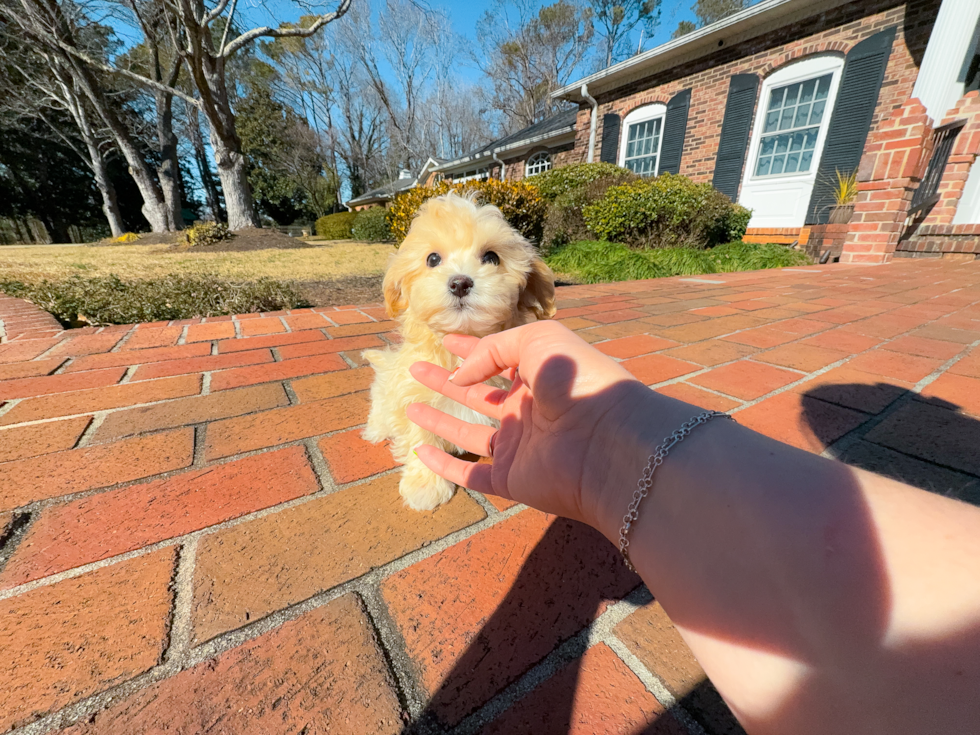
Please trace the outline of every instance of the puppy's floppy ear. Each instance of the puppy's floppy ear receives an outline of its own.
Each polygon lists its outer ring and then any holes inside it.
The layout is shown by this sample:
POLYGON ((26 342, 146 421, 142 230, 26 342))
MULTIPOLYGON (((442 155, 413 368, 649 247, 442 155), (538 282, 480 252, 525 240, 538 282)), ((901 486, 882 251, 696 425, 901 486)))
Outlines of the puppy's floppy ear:
POLYGON ((528 275, 526 284, 520 296, 520 307, 533 312, 538 320, 550 319, 556 314, 554 275, 550 268, 535 253, 532 257, 531 270, 528 275))
POLYGON ((406 252, 400 252, 393 257, 385 274, 383 282, 383 290, 386 312, 390 318, 396 318, 408 307, 408 297, 406 291, 408 284, 408 277, 410 273, 409 260, 406 252))

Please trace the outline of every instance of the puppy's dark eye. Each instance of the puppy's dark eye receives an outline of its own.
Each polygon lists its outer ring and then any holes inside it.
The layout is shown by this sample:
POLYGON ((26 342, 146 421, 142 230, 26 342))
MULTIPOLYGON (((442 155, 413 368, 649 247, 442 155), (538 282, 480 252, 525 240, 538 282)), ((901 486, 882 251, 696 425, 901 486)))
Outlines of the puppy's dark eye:
POLYGON ((427 257, 426 263, 428 267, 433 268, 438 266, 441 262, 441 256, 437 253, 430 253, 427 257))
POLYGON ((495 252, 491 251, 487 251, 482 257, 482 263, 487 264, 495 265, 499 265, 500 261, 499 256, 495 252))

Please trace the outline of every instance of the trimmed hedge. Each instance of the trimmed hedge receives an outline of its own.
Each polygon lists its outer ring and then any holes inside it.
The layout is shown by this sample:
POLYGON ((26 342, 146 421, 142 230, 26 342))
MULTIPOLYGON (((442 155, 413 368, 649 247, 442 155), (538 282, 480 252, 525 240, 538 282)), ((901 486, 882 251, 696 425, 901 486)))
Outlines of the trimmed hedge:
POLYGON ((196 223, 185 231, 185 240, 192 246, 207 246, 217 244, 223 241, 230 239, 231 235, 227 225, 225 223, 210 221, 196 223))
MULTIPOLYGON (((548 207, 542 238, 542 251, 546 253, 575 241, 591 239, 593 235, 589 230, 584 219, 582 211, 584 207, 601 199, 609 188, 638 180, 638 176, 627 170, 612 167, 618 169, 616 173, 599 177, 559 195, 548 207)), ((609 168, 612 164, 600 164, 609 168)), ((597 164, 583 164, 591 167, 597 164)))
POLYGON ((510 182, 490 179, 483 181, 470 181, 453 184, 444 181, 432 186, 415 187, 396 196, 387 210, 388 223, 395 242, 400 245, 406 236, 412 221, 420 206, 430 198, 452 192, 460 193, 476 192, 476 202, 498 206, 506 220, 526 238, 536 244, 540 239, 547 206, 536 187, 526 181, 510 182))
POLYGON ((388 222, 387 213, 384 207, 376 206, 358 212, 352 228, 352 239, 370 242, 384 242, 392 240, 392 234, 388 222))
POLYGON ((584 283, 594 283, 678 276, 684 276, 796 266, 810 264, 811 260, 805 253, 774 244, 757 245, 738 241, 707 249, 679 248, 662 248, 647 250, 635 250, 621 244, 604 241, 578 241, 564 247, 544 259, 555 272, 567 274, 584 283))
POLYGON ((62 281, 42 281, 36 284, 27 284, 17 281, 0 281, 0 292, 30 301, 49 312, 65 325, 84 323, 93 325, 137 323, 299 308, 311 305, 289 285, 272 279, 264 278, 249 282, 233 282, 214 275, 176 276, 147 280, 123 281, 113 274, 107 277, 89 278, 74 276, 62 281))
POLYGON ((632 172, 625 168, 609 163, 597 162, 573 164, 557 168, 529 177, 527 181, 537 187, 541 195, 546 201, 553 202, 561 196, 586 186, 596 180, 608 177, 623 176, 633 176, 632 172))
POLYGON ((338 213, 327 215, 316 220, 315 229, 316 235, 330 240, 346 239, 350 239, 352 235, 352 229, 358 213, 356 212, 338 212, 338 213))
POLYGON ((632 247, 678 247, 701 248, 738 240, 745 234, 751 211, 732 202, 709 184, 696 184, 684 175, 662 174, 654 178, 640 180, 609 188, 601 199, 582 208, 583 218, 590 231, 603 240, 624 243, 632 247))

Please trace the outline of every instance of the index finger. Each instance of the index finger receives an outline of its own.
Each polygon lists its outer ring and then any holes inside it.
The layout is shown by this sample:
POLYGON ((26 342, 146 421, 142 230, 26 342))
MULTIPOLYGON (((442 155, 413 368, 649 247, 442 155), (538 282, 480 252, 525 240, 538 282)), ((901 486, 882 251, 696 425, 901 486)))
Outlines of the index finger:
POLYGON ((447 337, 444 343, 447 348, 465 358, 464 363, 451 378, 451 382, 460 386, 467 386, 481 383, 509 369, 519 368, 520 356, 521 331, 525 329, 526 325, 485 337, 473 343, 457 335, 447 337), (465 356, 455 351, 454 347, 459 347, 461 351, 468 351, 465 356))

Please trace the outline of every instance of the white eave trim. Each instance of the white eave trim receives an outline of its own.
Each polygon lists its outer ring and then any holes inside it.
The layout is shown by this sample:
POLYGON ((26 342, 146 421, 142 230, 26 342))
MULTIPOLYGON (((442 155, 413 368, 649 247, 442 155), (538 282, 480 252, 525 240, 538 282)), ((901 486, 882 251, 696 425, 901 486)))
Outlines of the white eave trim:
POLYGON ((764 0, 759 3, 707 26, 675 39, 569 84, 552 93, 552 98, 563 98, 575 101, 582 100, 580 91, 583 84, 587 84, 592 94, 609 91, 617 87, 717 51, 719 40, 728 46, 750 39, 788 24, 846 4, 852 0, 764 0))
POLYGON ((504 147, 492 148, 481 154, 458 159, 433 167, 433 171, 445 171, 477 162, 492 161, 492 155, 494 151, 498 154, 515 151, 524 148, 529 148, 546 141, 565 142, 559 139, 569 137, 573 141, 577 126, 573 125, 536 136, 518 141, 504 147))

